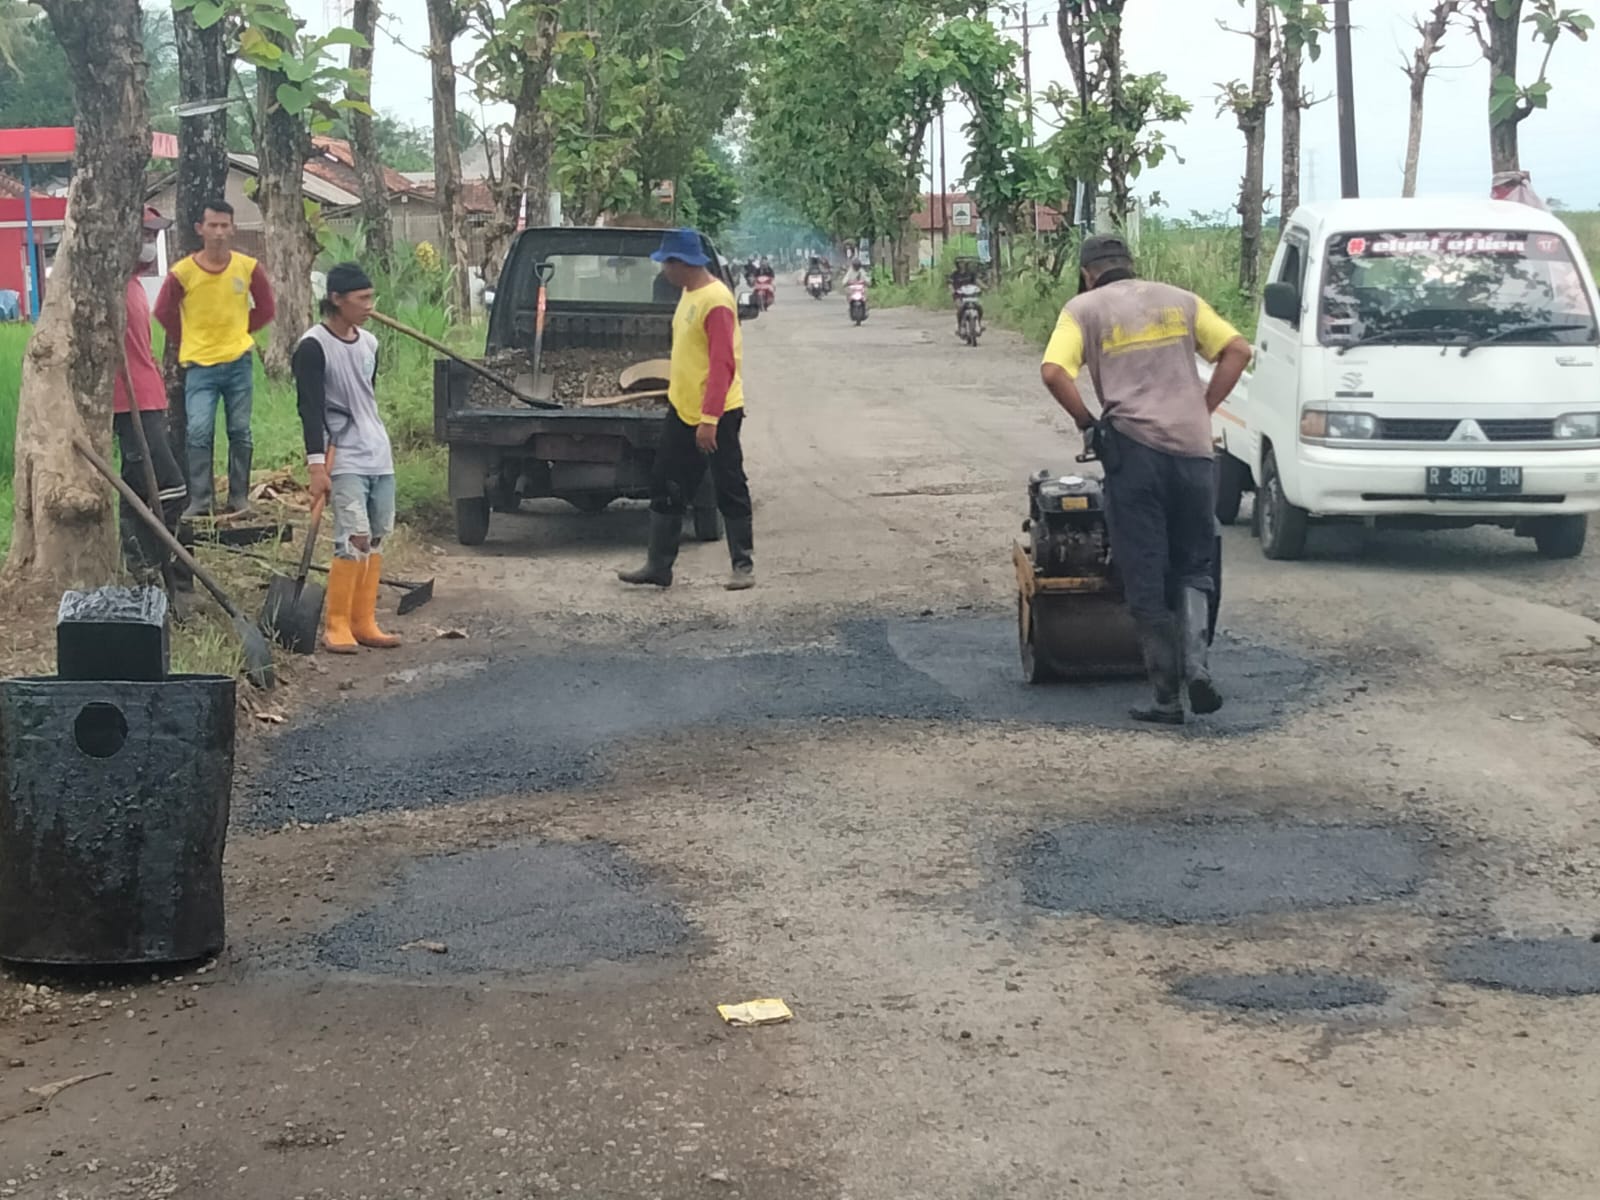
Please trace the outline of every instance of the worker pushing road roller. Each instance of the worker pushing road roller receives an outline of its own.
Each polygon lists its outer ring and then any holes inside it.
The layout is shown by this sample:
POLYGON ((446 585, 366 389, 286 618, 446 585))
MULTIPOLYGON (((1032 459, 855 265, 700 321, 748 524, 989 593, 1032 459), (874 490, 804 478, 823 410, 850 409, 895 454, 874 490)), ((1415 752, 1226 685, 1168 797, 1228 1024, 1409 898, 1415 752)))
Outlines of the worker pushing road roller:
POLYGON ((1137 278, 1128 245, 1115 234, 1086 237, 1080 252, 1082 290, 1064 308, 1040 369, 1043 384, 1085 435, 1085 460, 1099 459, 1105 483, 1074 474, 1053 479, 1047 471, 1030 481, 1030 548, 1015 550, 1020 584, 1019 617, 1025 669, 1032 680, 1136 672, 1141 661, 1152 687, 1152 704, 1132 710, 1135 720, 1181 726, 1188 711, 1201 716, 1220 710, 1224 700, 1212 679, 1208 658, 1219 588, 1211 413, 1229 396, 1251 360, 1251 345, 1202 298, 1174 286, 1137 278), (1102 412, 1091 414, 1075 381, 1087 366, 1102 412), (1215 365, 1209 384, 1200 378, 1196 355, 1215 365))

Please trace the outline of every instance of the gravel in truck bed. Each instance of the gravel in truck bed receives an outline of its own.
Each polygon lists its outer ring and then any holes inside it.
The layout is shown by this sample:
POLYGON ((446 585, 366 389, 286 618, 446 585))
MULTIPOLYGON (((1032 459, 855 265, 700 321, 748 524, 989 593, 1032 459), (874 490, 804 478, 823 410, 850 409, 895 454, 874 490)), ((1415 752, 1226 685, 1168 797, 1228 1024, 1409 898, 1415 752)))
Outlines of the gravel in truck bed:
MULTIPOLYGON (((558 350, 545 353, 543 369, 555 376, 553 399, 565 405, 579 407, 584 396, 601 397, 619 394, 622 390, 619 384, 620 373, 629 366, 658 357, 633 350, 558 350)), ((503 351, 482 360, 486 368, 513 383, 531 391, 531 355, 521 351, 503 351)), ((515 397, 481 377, 474 376, 468 394, 468 405, 477 408, 526 408, 515 397)), ((665 399, 643 399, 606 407, 645 409, 657 409, 665 406, 665 399)))

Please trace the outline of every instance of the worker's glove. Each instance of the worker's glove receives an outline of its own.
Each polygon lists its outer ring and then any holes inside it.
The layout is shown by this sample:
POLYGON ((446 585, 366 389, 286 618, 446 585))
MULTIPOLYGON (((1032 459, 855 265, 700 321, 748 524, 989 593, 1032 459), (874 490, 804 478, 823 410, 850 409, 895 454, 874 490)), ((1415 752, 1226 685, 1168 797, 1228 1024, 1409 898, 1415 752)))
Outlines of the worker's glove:
POLYGON ((1080 429, 1084 447, 1082 454, 1078 455, 1076 461, 1083 462, 1098 461, 1100 454, 1101 432, 1099 424, 1095 423, 1080 429))

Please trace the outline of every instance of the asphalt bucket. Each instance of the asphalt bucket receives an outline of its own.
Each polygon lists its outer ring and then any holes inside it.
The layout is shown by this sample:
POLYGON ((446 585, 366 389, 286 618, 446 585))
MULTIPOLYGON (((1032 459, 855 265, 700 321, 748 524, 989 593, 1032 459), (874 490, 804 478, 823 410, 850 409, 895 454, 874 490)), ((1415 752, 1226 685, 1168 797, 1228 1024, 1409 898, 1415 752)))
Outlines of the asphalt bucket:
POLYGON ((0 959, 22 963, 94 965, 184 961, 215 953, 224 945, 223 855, 231 795, 235 741, 235 680, 229 676, 177 676, 155 683, 32 678, 0 680, 0 959))

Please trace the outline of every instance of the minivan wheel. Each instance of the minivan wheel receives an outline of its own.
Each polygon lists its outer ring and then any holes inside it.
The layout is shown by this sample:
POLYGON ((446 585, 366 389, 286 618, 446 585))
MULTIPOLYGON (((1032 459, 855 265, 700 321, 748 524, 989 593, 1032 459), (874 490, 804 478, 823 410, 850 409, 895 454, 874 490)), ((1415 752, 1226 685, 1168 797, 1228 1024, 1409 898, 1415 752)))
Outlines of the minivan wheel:
POLYGON ((1263 478, 1257 496, 1261 545, 1266 558, 1276 560, 1292 560, 1300 558, 1304 553, 1309 523, 1309 515, 1306 510, 1292 504, 1284 492, 1274 453, 1268 449, 1263 462, 1263 478))
POLYGON ((1533 523, 1533 535, 1538 552, 1543 557, 1549 559, 1569 559, 1579 556, 1585 547, 1588 520, 1586 513, 1538 518, 1533 523))

